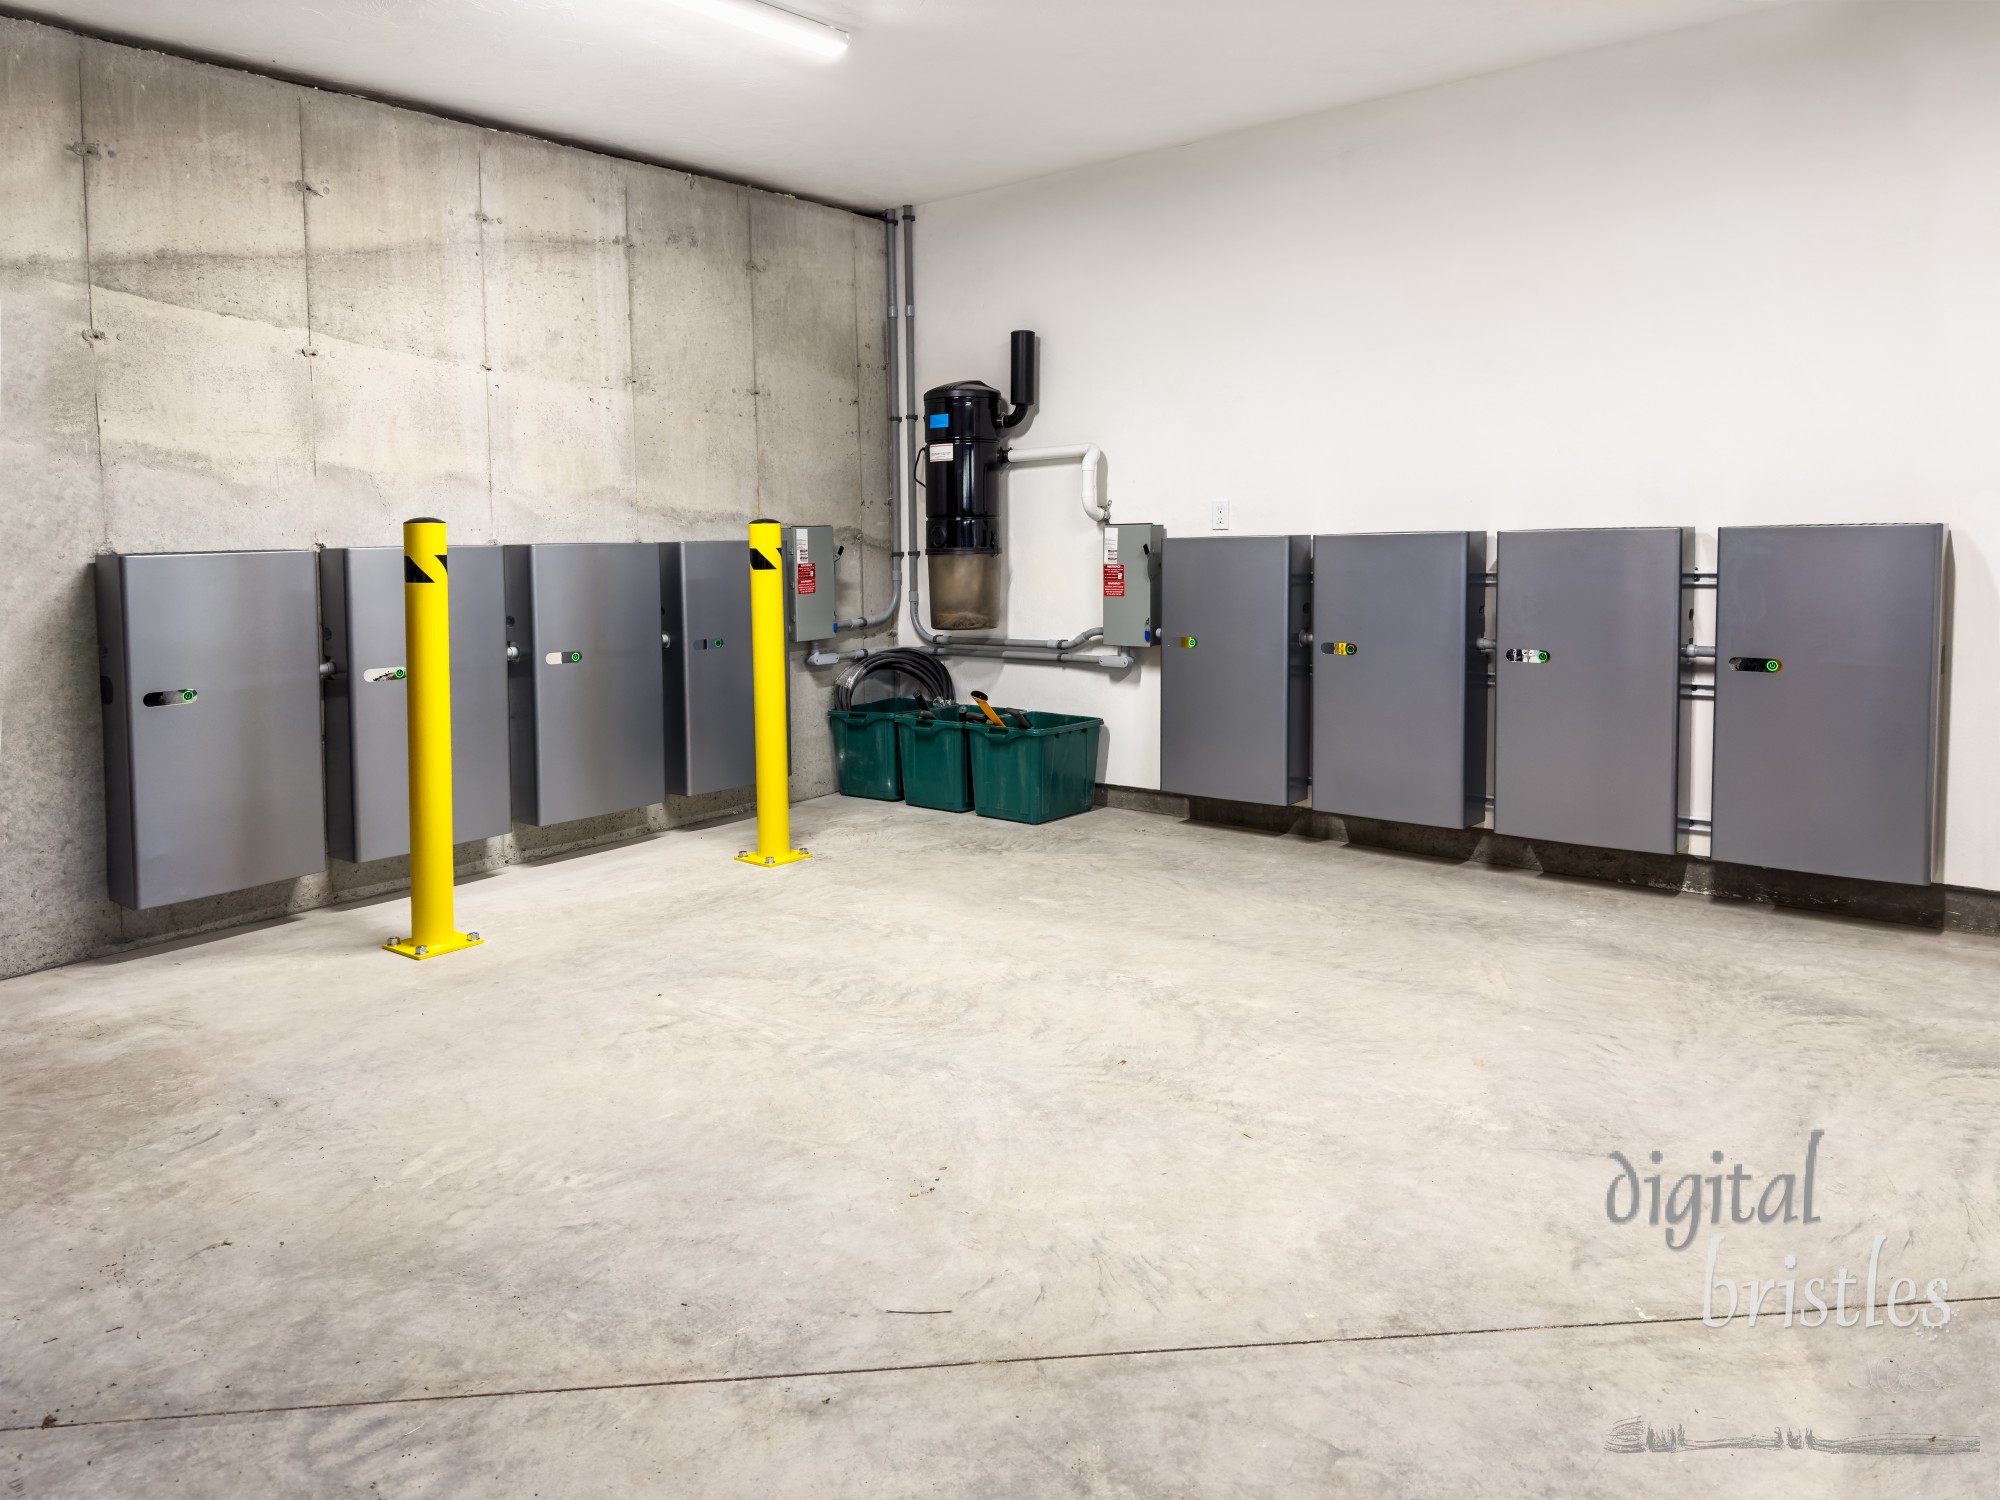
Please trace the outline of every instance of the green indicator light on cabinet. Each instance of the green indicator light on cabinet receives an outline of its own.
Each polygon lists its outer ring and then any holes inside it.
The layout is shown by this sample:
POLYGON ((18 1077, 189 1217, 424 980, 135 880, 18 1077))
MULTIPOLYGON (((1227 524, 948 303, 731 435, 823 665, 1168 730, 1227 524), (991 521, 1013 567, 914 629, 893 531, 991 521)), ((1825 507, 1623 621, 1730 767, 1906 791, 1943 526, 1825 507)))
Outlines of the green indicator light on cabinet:
POLYGON ((1190 636, 1179 637, 1179 643, 1183 649, 1192 649, 1196 647, 1198 643, 1197 638, 1190 636))
POLYGON ((568 654, 568 660, 573 663, 580 662, 583 654, 579 651, 573 651, 568 654))
POLYGON ((1782 663, 1775 659, 1770 659, 1765 662, 1765 671, 1773 673, 1780 671, 1782 667, 1782 663))
POLYGON ((196 690, 188 689, 180 690, 180 697, 182 702, 190 702, 194 701, 197 695, 196 690))

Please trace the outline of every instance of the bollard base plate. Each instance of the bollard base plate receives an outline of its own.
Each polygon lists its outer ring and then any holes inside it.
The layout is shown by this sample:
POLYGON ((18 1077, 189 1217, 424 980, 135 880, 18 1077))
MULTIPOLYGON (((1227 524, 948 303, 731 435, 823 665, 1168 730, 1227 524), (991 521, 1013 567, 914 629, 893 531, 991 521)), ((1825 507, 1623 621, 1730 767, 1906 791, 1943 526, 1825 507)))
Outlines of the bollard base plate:
POLYGON ((737 861, 758 867, 774 867, 811 859, 813 857, 809 851, 801 849, 795 849, 772 855, 768 855, 755 850, 739 852, 735 857, 737 861))
POLYGON ((483 939, 476 933, 454 932, 451 936, 441 942, 424 945, 417 944, 414 939, 399 939, 383 944, 384 950, 413 959, 422 960, 483 944, 483 939))

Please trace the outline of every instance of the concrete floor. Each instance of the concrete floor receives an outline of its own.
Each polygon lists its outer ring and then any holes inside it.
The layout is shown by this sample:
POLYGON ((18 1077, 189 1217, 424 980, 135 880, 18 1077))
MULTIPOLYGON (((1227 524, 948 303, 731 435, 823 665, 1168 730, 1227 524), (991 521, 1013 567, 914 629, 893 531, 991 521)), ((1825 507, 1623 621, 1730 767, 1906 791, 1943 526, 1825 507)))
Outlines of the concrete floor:
POLYGON ((2000 1067, 1994 942, 1432 861, 1108 809, 1040 829, 829 797, 797 808, 796 830, 821 858, 777 873, 732 864, 747 824, 691 830, 468 883, 459 908, 487 948, 419 966, 374 951, 405 919, 401 901, 354 906, 1 984, 0 1471, 8 1495, 1243 1495, 1992 1495, 1998 1480, 2000 1067), (1827 1327, 1701 1326, 1707 1233, 1675 1252, 1656 1227, 1607 1219, 1612 1150, 1662 1174, 1796 1171, 1817 1128, 1815 1224, 1724 1225, 1723 1275, 1863 1275, 1880 1234, 1883 1275, 1948 1280, 1945 1328, 1827 1327), (1790 1434, 1800 1447, 1617 1452, 1619 1422, 1690 1441, 1790 1434), (1978 1453, 1838 1453, 1825 1445, 1888 1434, 1982 1439, 1978 1453))

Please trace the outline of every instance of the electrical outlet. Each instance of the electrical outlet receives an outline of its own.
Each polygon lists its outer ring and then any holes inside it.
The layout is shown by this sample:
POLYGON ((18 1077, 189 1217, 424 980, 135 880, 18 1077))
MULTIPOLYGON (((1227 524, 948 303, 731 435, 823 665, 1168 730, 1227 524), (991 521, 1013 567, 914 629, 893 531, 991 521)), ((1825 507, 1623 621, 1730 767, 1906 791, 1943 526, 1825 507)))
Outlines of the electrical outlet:
POLYGON ((1217 531, 1226 531, 1230 529, 1230 508, 1231 502, 1227 499, 1215 499, 1212 503, 1212 514, 1211 529, 1217 531))

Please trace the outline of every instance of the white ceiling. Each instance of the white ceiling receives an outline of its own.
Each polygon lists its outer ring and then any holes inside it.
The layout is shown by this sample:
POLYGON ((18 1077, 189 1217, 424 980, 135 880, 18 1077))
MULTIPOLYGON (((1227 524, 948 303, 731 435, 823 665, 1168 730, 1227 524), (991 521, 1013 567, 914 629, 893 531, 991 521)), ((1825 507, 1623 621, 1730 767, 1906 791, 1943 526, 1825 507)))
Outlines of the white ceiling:
POLYGON ((851 31, 847 54, 825 62, 661 0, 0 0, 6 9, 537 133, 863 208, 923 202, 1604 44, 1773 8, 1787 0, 788 0, 789 7, 851 31))

